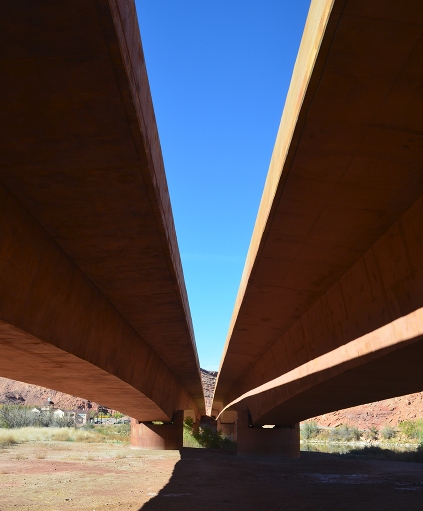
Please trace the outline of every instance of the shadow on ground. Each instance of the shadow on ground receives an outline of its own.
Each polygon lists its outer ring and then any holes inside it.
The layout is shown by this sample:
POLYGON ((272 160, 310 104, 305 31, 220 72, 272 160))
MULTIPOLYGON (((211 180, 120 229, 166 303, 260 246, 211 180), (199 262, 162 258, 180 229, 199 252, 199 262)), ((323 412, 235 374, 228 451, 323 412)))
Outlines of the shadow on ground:
POLYGON ((263 457, 238 457, 235 452, 204 449, 185 449, 181 450, 181 459, 176 463, 170 482, 156 495, 138 511, 196 510, 207 507, 215 511, 258 510, 262 511, 299 510, 378 510, 382 511, 403 509, 421 511, 423 499, 423 473, 421 464, 346 458, 329 454, 306 452, 297 460, 263 457))

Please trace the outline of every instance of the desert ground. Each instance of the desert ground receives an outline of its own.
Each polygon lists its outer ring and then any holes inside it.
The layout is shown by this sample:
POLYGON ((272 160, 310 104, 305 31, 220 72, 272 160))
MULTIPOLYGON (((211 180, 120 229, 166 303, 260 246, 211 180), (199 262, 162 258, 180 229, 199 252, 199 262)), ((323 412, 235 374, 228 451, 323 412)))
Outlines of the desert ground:
POLYGON ((419 510, 423 510, 423 465, 419 464, 343 458, 336 455, 304 452, 299 460, 263 458, 240 458, 231 451, 185 448, 181 451, 137 451, 124 444, 90 443, 48 441, 17 444, 0 450, 0 511, 35 511, 84 510, 97 511, 134 510, 152 511, 213 509, 213 511, 255 510, 264 511, 294 510, 419 510))

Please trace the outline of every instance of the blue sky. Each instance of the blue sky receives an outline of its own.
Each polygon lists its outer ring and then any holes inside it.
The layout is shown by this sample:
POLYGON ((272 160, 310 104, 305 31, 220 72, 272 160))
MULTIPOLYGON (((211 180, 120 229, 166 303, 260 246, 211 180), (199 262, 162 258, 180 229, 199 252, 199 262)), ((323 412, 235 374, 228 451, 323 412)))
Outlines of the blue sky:
POLYGON ((309 0, 238 0, 214 1, 136 0, 137 11, 168 183, 201 366, 212 371, 218 369, 275 139, 309 6, 309 0))

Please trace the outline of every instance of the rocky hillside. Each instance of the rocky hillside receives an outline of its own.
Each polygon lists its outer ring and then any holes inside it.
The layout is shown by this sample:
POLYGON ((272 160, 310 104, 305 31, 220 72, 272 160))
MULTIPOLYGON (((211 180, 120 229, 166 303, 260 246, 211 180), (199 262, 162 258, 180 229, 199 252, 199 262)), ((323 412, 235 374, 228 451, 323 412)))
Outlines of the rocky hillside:
POLYGON ((378 429, 385 425, 396 426, 403 421, 413 419, 423 418, 423 392, 412 394, 358 406, 322 415, 309 420, 315 420, 321 426, 335 427, 341 424, 347 424, 355 426, 361 429, 366 429, 375 425, 378 429))
POLYGON ((214 391, 216 378, 218 373, 215 371, 208 371, 204 369, 201 369, 201 374, 204 392, 206 407, 206 411, 207 415, 211 415, 211 409, 214 391))
POLYGON ((80 398, 42 387, 0 377, 0 404, 10 403, 39 406, 51 398, 57 408, 68 409, 93 409, 97 411, 99 404, 80 398))
MULTIPOLYGON (((356 426, 360 429, 365 429, 371 426, 381 427, 385 425, 396 426, 399 422, 410 419, 423 418, 423 392, 345 409, 312 418, 320 425, 334 427, 344 423, 356 426)), ((50 397, 57 407, 67 409, 98 409, 99 404, 80 398, 42 387, 0 377, 0 403, 12 403, 39 406, 50 397)), ((201 373, 206 403, 206 412, 210 414, 217 372, 201 369, 201 373)))
MULTIPOLYGON (((73 396, 42 387, 0 377, 0 404, 9 403, 39 406, 45 402, 50 398, 54 402, 56 407, 66 409, 91 409, 98 410, 99 404, 85 399, 73 396)), ((216 377, 218 372, 201 369, 201 374, 205 396, 207 413, 210 414, 216 377)))

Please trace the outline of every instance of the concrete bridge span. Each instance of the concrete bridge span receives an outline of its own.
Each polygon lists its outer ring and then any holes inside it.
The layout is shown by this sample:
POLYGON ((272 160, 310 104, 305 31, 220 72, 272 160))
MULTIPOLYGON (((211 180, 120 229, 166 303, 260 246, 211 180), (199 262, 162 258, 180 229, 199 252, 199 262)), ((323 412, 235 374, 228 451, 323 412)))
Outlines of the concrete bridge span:
POLYGON ((423 82, 423 6, 417 2, 335 0, 312 2, 282 118, 224 350, 213 404, 216 413, 228 406, 239 410, 241 424, 251 432, 240 448, 246 451, 267 449, 260 425, 275 424, 283 429, 268 434, 287 436, 281 451, 298 456, 298 421, 326 412, 384 398, 422 390, 423 332, 423 238, 421 226, 423 215, 423 96, 419 93, 423 82))
POLYGON ((25 1, 0 3, 0 133, 0 375, 82 396, 129 414, 139 421, 171 421, 178 410, 191 409, 195 414, 204 413, 204 399, 193 331, 152 102, 146 72, 134 3, 130 0, 25 1))

